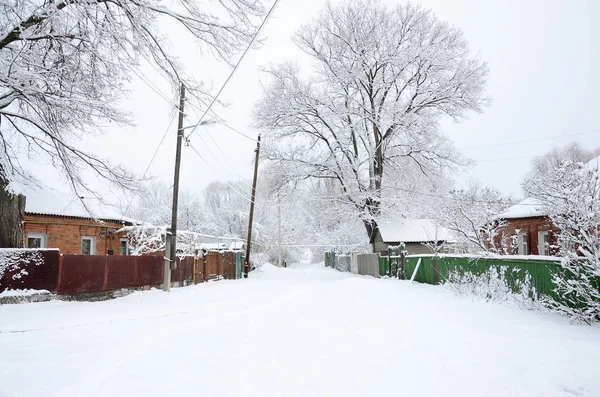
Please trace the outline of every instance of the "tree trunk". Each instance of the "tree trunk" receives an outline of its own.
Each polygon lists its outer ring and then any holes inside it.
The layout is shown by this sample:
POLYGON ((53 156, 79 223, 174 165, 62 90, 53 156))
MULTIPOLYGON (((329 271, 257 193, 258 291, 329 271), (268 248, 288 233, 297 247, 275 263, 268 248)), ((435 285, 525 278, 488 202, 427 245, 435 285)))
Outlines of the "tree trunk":
POLYGON ((373 219, 363 219, 363 223, 365 227, 367 234, 368 238, 371 239, 372 235, 374 232, 377 225, 376 221, 373 219))
POLYGON ((25 196, 12 194, 6 188, 6 184, 0 183, 0 248, 22 248, 24 244, 24 226, 25 196))

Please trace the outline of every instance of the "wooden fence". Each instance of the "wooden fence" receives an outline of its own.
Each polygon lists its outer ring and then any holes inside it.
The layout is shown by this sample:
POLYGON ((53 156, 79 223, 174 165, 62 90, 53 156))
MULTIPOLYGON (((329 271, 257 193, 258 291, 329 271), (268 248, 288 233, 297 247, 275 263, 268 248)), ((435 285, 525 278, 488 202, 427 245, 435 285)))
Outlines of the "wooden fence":
MULTIPOLYGON (((90 293, 148 286, 160 286, 163 282, 164 257, 160 256, 103 256, 61 255, 58 250, 0 250, 0 292, 9 289, 43 289, 62 295, 70 295, 82 293, 90 293)), ((204 258, 196 259, 189 257, 177 258, 177 267, 172 270, 171 278, 175 287, 212 280, 241 278, 241 268, 243 261, 242 252, 209 252, 204 258)))

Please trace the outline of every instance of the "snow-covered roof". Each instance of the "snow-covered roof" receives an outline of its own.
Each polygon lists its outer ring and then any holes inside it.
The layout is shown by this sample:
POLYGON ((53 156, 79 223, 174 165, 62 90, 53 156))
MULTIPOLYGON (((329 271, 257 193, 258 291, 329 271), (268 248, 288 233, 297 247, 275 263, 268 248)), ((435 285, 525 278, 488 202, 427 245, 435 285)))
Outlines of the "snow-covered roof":
POLYGON ((25 213, 32 214, 50 215, 81 218, 105 220, 134 223, 140 223, 131 218, 125 216, 114 206, 103 203, 95 197, 85 198, 81 199, 72 193, 66 193, 56 190, 48 188, 44 189, 37 187, 25 185, 11 186, 12 190, 26 196, 26 202, 25 213), (88 208, 83 207, 82 199, 88 208))
POLYGON ((402 219, 394 222, 386 223, 382 222, 377 224, 381 237, 384 242, 420 242, 443 241, 449 241, 453 239, 452 234, 450 230, 438 224, 432 219, 402 219))
POLYGON ((585 165, 591 169, 595 169, 596 170, 600 169, 600 156, 597 157, 589 161, 589 162, 585 165))
POLYGON ((224 250, 228 249, 228 246, 224 243, 203 243, 201 244, 200 245, 200 249, 208 251, 213 250, 224 250))
POLYGON ((244 248, 245 242, 241 241, 234 241, 230 244, 229 249, 232 250, 241 250, 244 248))
POLYGON ((537 199, 530 197, 510 207, 505 211, 497 215, 497 218, 502 219, 528 218, 533 217, 546 216, 547 214, 542 205, 537 199))

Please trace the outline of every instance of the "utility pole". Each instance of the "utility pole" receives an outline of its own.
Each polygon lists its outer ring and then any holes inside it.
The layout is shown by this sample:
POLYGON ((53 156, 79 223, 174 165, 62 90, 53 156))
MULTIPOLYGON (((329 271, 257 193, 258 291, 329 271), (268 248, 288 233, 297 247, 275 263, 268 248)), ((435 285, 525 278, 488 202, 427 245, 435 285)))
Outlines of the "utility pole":
POLYGON ((278 267, 282 267, 282 262, 281 243, 281 193, 282 192, 278 191, 278 267))
POLYGON ((184 129, 183 124, 184 118, 185 86, 181 83, 180 93, 179 116, 178 123, 176 152, 174 177, 172 207, 172 219, 170 232, 166 236, 167 241, 165 253, 164 270, 164 280, 163 291, 170 291, 171 275, 171 269, 175 268, 176 264, 177 213, 178 205, 179 178, 181 161, 181 155, 182 143, 184 136, 184 129))
POLYGON ((260 148, 260 142, 261 138, 259 134, 257 141, 257 146, 255 150, 255 160, 253 182, 252 187, 250 208, 249 221, 246 252, 244 271, 244 278, 247 278, 250 270, 250 261, 251 243, 252 231, 253 217, 254 207, 256 188, 258 169, 258 164, 260 148))

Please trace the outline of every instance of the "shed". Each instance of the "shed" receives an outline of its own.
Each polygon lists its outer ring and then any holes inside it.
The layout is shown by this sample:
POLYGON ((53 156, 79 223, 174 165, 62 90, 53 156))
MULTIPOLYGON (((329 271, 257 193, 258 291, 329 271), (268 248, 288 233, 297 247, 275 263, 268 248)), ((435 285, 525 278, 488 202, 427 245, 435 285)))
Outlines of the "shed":
POLYGON ((373 252, 378 253, 387 254, 388 247, 398 245, 404 243, 405 247, 409 254, 429 254, 431 251, 427 244, 436 244, 440 245, 454 241, 450 230, 440 225, 434 219, 401 219, 391 222, 380 222, 374 230, 370 240, 373 248, 373 252))

